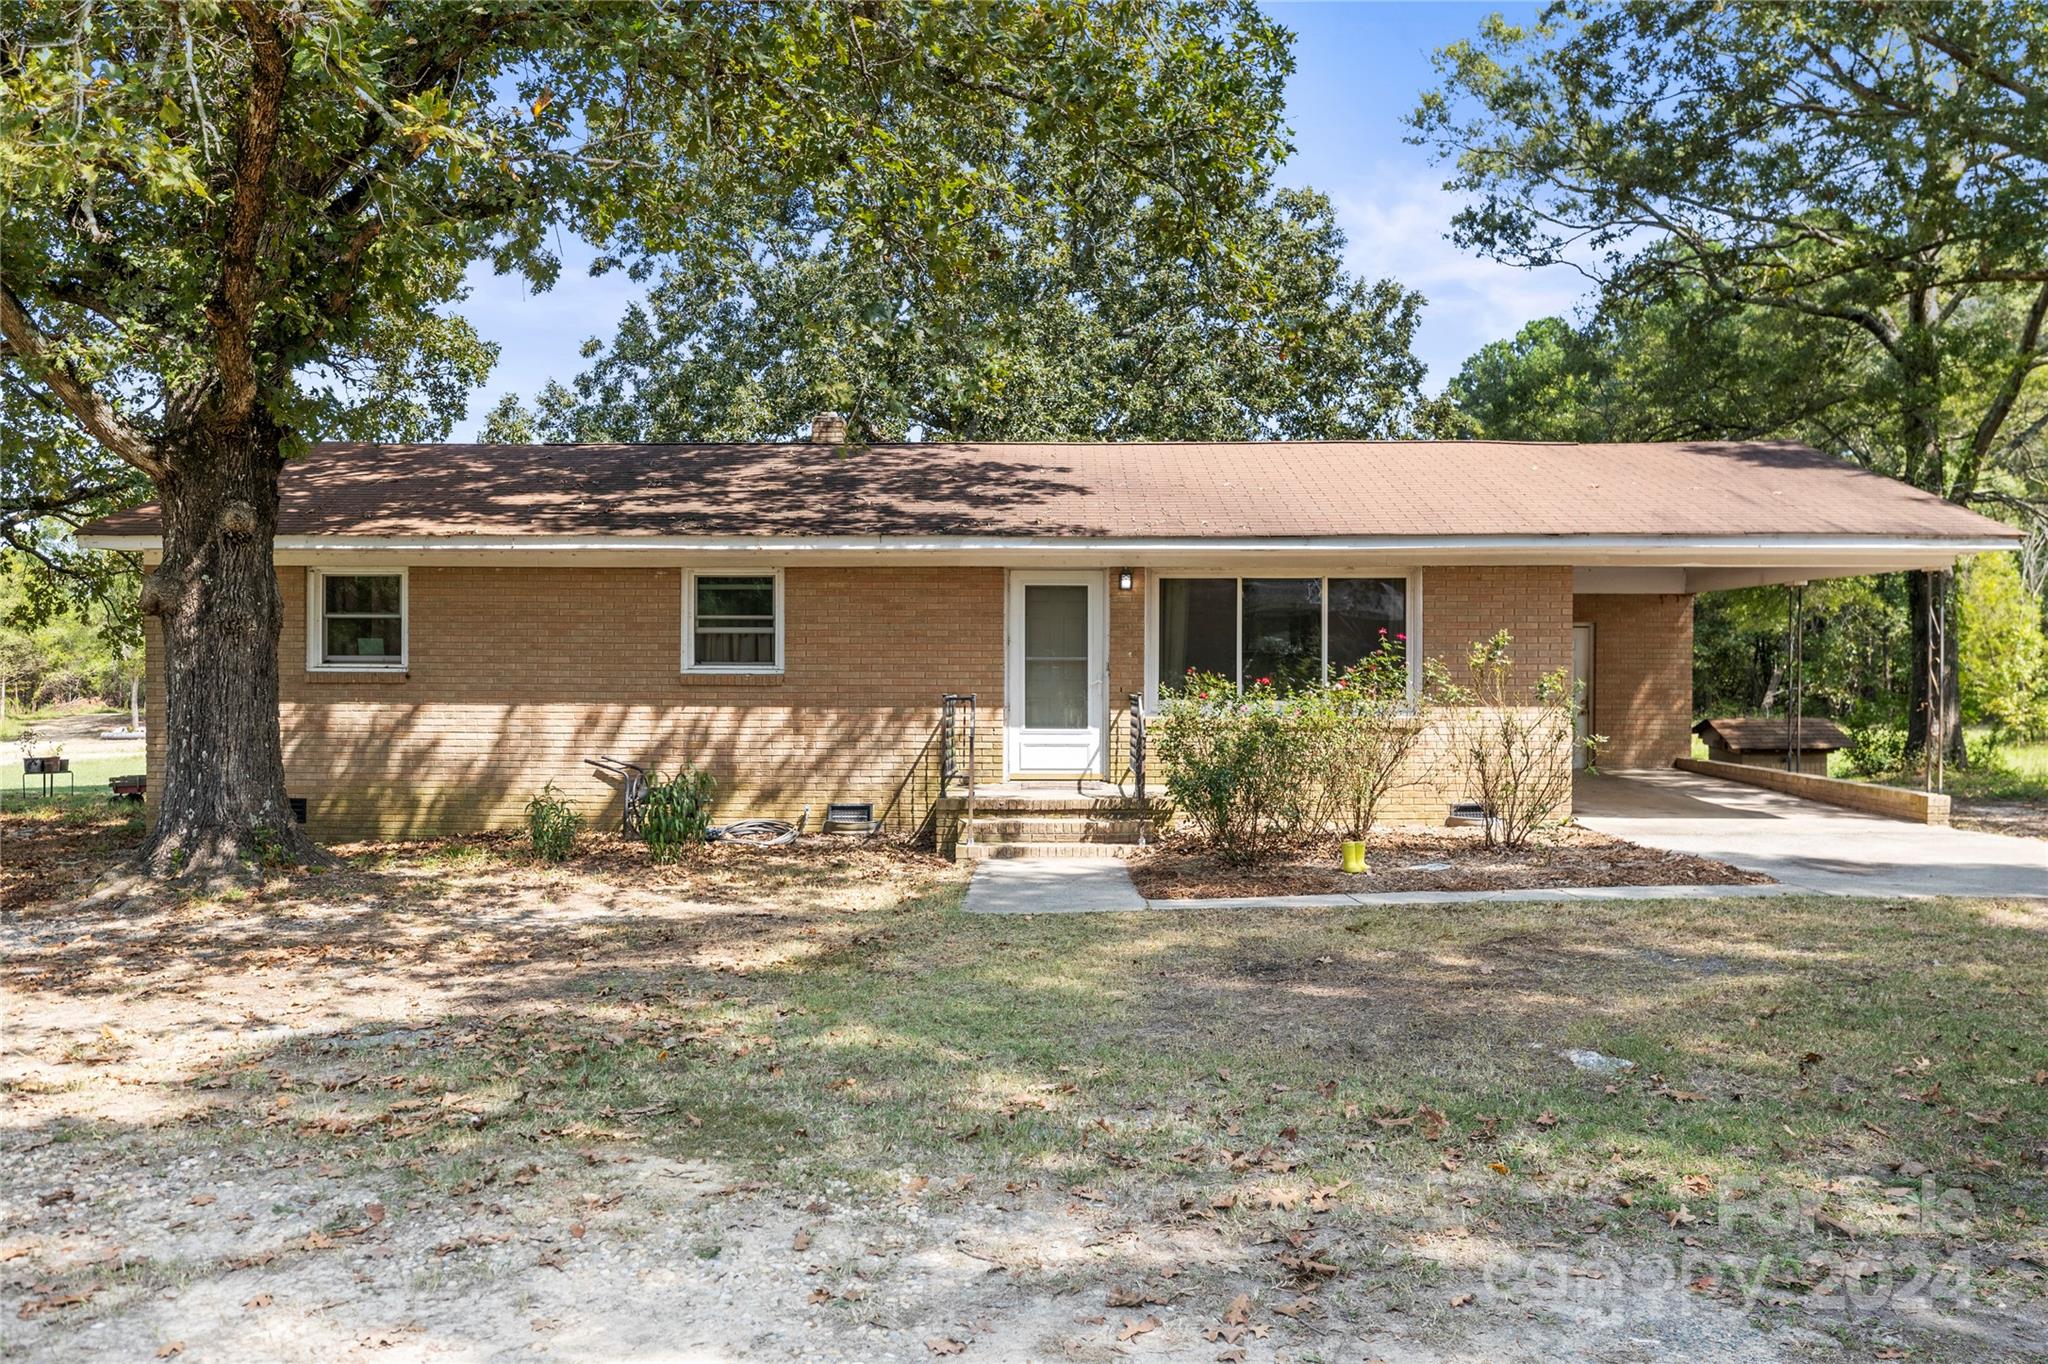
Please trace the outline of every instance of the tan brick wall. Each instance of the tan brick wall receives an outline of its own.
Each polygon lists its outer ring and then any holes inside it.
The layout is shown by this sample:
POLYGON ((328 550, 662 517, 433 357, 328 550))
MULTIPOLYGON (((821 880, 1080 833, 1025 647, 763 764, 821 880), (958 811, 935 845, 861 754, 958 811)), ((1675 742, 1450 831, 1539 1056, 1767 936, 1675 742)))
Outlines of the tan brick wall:
POLYGON ((1951 799, 1949 795, 1757 766, 1683 758, 1675 764, 1684 770, 1788 793, 1792 795, 1867 813, 1916 823, 1945 826, 1951 822, 1951 799))
MULTIPOLYGON (((681 582, 678 568, 413 568, 410 573, 410 673, 403 675, 309 673, 305 668, 306 569, 282 568, 281 707, 289 793, 310 797, 312 830, 321 837, 442 832, 516 824, 524 801, 550 779, 606 825, 617 818, 617 802, 580 759, 605 752, 669 769, 689 761, 718 776, 720 818, 742 812, 788 816, 831 799, 873 800, 880 809, 916 766, 945 690, 974 691, 981 697, 980 769, 992 779, 1001 772, 1005 573, 995 568, 789 568, 785 574, 785 673, 768 677, 681 674, 681 582)), ((1569 568, 1435 567, 1422 573, 1422 647, 1462 681, 1468 646, 1504 627, 1515 636, 1516 687, 1528 689, 1544 671, 1569 666, 1573 601, 1569 568)), ((1128 775, 1126 695, 1143 687, 1145 581, 1139 572, 1129 593, 1108 582, 1108 615, 1113 773, 1128 775)), ((1448 727, 1437 725, 1415 756, 1420 782, 1399 795, 1387 818, 1437 820, 1464 791, 1448 727)), ((161 653, 152 627, 147 679, 152 714, 163 715, 161 653)), ((161 784, 161 733, 150 734, 151 787, 161 784)))
POLYGON ((1692 596, 1672 594, 1580 594, 1572 599, 1574 620, 1594 626, 1594 666, 1590 700, 1592 730, 1607 738, 1595 761, 1609 770, 1665 767, 1691 753, 1692 691, 1692 596))
MULTIPOLYGON (((785 573, 785 672, 772 677, 682 674, 679 569, 413 568, 409 577, 409 673, 402 675, 311 673, 305 669, 306 569, 280 569, 286 615, 280 643, 280 695, 288 792, 310 797, 310 827, 318 836, 443 832, 515 824, 525 801, 550 779, 598 821, 616 820, 617 800, 580 759, 605 752, 664 769, 694 763, 717 775, 719 813, 793 816, 807 803, 820 818, 827 799, 872 800, 880 809, 910 772, 935 723, 942 691, 977 692, 982 700, 982 763, 1001 762, 1003 577, 1001 570, 790 568, 785 573)), ((153 650, 150 674, 153 706, 161 684, 153 650)), ((161 755, 152 736, 152 774, 161 755)))
MULTIPOLYGON (((1564 566, 1429 567, 1422 572, 1421 651, 1426 658, 1440 661, 1456 683, 1471 685, 1466 659, 1471 645, 1505 628, 1513 636, 1511 685, 1518 695, 1530 696, 1543 674, 1571 665, 1572 570, 1564 566)), ((1468 712, 1440 716, 1423 736, 1410 760, 1415 780, 1394 794, 1383 816, 1386 821, 1441 823, 1450 804, 1475 795, 1465 780, 1457 729, 1472 719, 1468 712)), ((1569 762, 1569 754, 1560 750, 1559 762, 1569 762)))

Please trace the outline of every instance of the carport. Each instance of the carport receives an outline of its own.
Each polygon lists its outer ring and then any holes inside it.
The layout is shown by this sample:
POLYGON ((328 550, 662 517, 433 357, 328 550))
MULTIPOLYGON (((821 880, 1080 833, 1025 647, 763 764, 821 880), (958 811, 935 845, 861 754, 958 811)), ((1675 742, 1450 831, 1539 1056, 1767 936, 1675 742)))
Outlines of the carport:
POLYGON ((1937 895, 2048 898, 2048 842, 1885 819, 1711 777, 1671 770, 1579 776, 1574 790, 1574 813, 1587 828, 1652 847, 1712 858, 1766 874, 1788 885, 1821 893, 1871 895, 1937 895))

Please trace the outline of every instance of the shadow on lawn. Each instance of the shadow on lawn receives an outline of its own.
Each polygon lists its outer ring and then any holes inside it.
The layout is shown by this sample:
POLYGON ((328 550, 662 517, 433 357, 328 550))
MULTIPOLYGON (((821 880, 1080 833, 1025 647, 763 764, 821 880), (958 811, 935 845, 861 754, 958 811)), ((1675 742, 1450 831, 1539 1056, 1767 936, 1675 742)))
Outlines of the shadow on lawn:
POLYGON ((468 852, 463 841, 288 883, 242 903, 34 916, 0 970, 36 1028, 17 1045, 44 1057, 63 1049, 63 1023, 38 1017, 37 999, 132 1009, 138 1028, 191 1032, 283 999, 306 1012, 216 1065, 165 1080, 167 1092, 222 1105, 229 1126, 248 1120, 376 1160, 504 1154, 562 1143, 638 1142, 675 1157, 714 1156, 767 1178, 786 1170, 872 1179, 899 1170, 1025 1172, 1058 1183, 1125 1181, 1159 1192, 1240 1181, 1246 1151, 1280 1152, 1254 1172, 1329 1182, 1500 1164, 1578 1178, 1590 1200, 1630 1191, 1646 1213, 1680 1203, 1679 1175, 1797 1171, 1874 1178, 1913 1160, 2014 1203, 2041 1204, 2030 1141, 2048 1119, 2048 1089, 2026 1079, 2048 1059, 2026 1003, 2048 975, 2048 944, 1967 908, 1792 900, 1727 904, 1480 905, 1254 916, 1231 913, 992 919, 954 913, 956 876, 935 863, 746 855, 665 873, 542 869, 468 852), (1557 1053, 1588 1046, 1638 1062, 1621 1076, 1581 1074, 1557 1053))

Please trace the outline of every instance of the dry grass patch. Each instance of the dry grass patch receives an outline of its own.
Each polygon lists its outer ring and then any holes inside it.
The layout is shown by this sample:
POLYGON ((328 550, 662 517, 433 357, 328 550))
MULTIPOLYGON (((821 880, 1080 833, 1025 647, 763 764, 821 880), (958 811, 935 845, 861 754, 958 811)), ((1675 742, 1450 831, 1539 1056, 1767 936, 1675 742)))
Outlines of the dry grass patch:
POLYGON ((134 1357, 186 1336, 235 1357, 326 1358, 356 1349, 628 1355, 685 1337, 703 1353, 922 1354, 926 1338, 964 1341, 972 1358, 1157 1350, 1179 1357, 1423 1357, 1626 1350, 1646 1333, 1701 1360, 1893 1348, 2025 1359, 2040 1338, 2048 1119, 2048 917, 2031 904, 1809 899, 1009 918, 960 915, 961 871, 930 859, 833 844, 651 867, 621 844, 558 868, 532 865, 504 838, 350 848, 339 871, 272 878, 240 900, 152 898, 82 906, 53 879, 5 920, 0 1012, 0 1267, 31 1311, 0 1324, 0 1351, 134 1357), (1906 1250, 1970 1268, 1966 1282, 1926 1311, 1830 1307, 1850 1263, 1906 1281, 1906 1250), (268 1292, 298 1333, 266 1335, 240 1304, 268 1292), (1685 1277, 1618 1297, 1623 1270, 1670 1263, 1685 1277), (1533 1283, 1516 1268, 1548 1256, 1592 1276, 1533 1283), (1581 1071, 1560 1054, 1580 1048, 1633 1064, 1611 1075, 1581 1071))

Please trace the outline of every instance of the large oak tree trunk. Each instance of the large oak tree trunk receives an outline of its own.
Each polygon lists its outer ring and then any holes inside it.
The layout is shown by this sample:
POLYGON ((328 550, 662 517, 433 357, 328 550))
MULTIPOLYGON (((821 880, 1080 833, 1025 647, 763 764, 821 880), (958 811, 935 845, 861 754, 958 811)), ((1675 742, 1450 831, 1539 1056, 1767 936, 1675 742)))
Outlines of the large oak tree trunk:
POLYGON ((158 874, 211 876, 239 872, 253 863, 314 860, 324 856, 292 818, 285 792, 278 713, 278 645, 283 607, 271 553, 278 503, 279 433, 262 420, 230 433, 194 429, 164 453, 168 473, 159 481, 163 512, 163 560, 143 584, 142 608, 160 618, 167 714, 151 719, 168 736, 155 823, 140 856, 158 874))
MULTIPOLYGON (((1928 704, 1928 664, 1933 646, 1928 616, 1928 606, 1935 574, 1917 571, 1908 574, 1908 607, 1911 625, 1908 730, 1908 754, 1925 755, 1928 747, 1930 708, 1928 704)), ((1964 738, 1960 721, 1960 685, 1957 641, 1952 612, 1943 634, 1945 642, 1945 694, 1939 701, 1941 732, 1947 737, 1946 752, 1949 765, 1960 766, 1965 758, 1964 738)))

